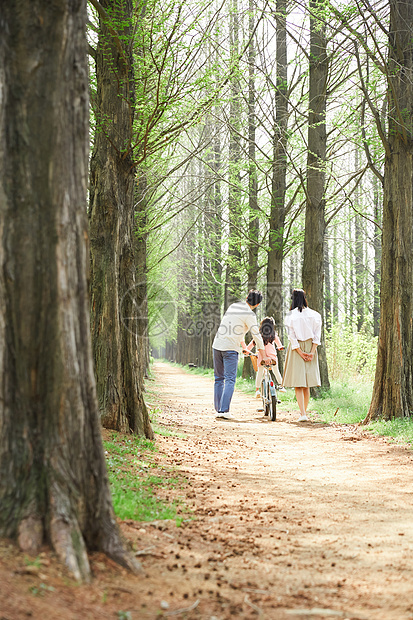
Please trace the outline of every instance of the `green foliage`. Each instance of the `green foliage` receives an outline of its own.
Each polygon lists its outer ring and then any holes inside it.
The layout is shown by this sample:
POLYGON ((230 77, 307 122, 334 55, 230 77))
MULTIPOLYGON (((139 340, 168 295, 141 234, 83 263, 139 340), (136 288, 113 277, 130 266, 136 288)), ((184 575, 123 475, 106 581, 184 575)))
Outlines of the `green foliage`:
MULTIPOLYGON (((152 408, 150 414, 150 418, 152 427, 155 434, 164 437, 175 437, 184 438, 186 434, 175 431, 169 429, 163 426, 159 423, 157 418, 160 411, 158 408, 152 408)), ((148 398, 147 401, 148 404, 148 398)))
POLYGON ((324 393, 320 399, 312 400, 309 409, 317 413, 323 421, 330 423, 332 422, 348 424, 355 424, 361 422, 367 414, 371 399, 372 389, 372 383, 354 379, 350 383, 338 380, 332 381, 330 390, 324 393))
POLYGON ((30 592, 35 596, 43 597, 46 592, 51 592, 55 591, 53 586, 49 586, 43 583, 42 583, 37 587, 38 586, 33 586, 29 588, 30 592))
POLYGON ((196 368, 190 367, 186 365, 184 368, 193 374, 213 378, 214 376, 214 372, 212 368, 208 368, 198 367, 196 368))
MULTIPOLYGON (((135 161, 140 164, 152 154, 165 148, 169 142, 174 142, 182 130, 198 121, 213 99, 210 94, 216 90, 216 77, 222 67, 218 59, 211 58, 209 64, 205 64, 204 54, 209 45, 220 18, 220 12, 211 13, 208 0, 200 0, 196 6, 171 0, 164 2, 157 0, 135 3, 133 14, 127 12, 122 4, 106 6, 106 18, 97 19, 97 15, 92 10, 89 31, 89 41, 92 47, 98 47, 104 57, 106 67, 111 70, 119 88, 119 95, 124 101, 125 109, 130 109, 131 123, 133 127, 133 143, 125 143, 123 153, 131 149, 135 161), (121 64, 114 60, 119 53, 126 66, 129 62, 129 50, 133 56, 133 72, 129 67, 120 74, 121 64), (99 33, 99 45, 96 39, 99 33)), ((114 119, 102 118, 96 109, 94 113, 95 129, 104 132, 114 119)), ((92 105, 95 107, 96 86, 92 64, 92 105)))
POLYGON ((122 519, 134 519, 140 521, 151 521, 161 519, 176 519, 178 526, 183 518, 176 515, 181 503, 174 501, 166 501, 162 495, 162 491, 181 485, 185 479, 176 476, 171 478, 169 470, 163 469, 165 475, 161 477, 151 474, 150 470, 156 466, 151 459, 151 454, 156 450, 155 443, 140 437, 127 437, 118 433, 113 433, 111 440, 103 443, 105 447, 109 479, 111 487, 114 509, 117 516, 122 519))
MULTIPOLYGON (((310 409, 319 415, 323 421, 328 423, 349 424, 358 424, 364 420, 368 412, 372 395, 373 383, 355 379, 351 383, 338 381, 333 381, 330 390, 323 394, 322 398, 310 402, 310 409)), ((375 435, 388 437, 399 443, 413 444, 413 418, 403 418, 389 421, 378 421, 372 422, 364 428, 375 435)))
POLYGON ((369 382, 373 380, 375 370, 377 354, 377 338, 370 335, 364 331, 358 332, 353 332, 351 328, 342 324, 337 324, 332 327, 330 332, 326 334, 326 349, 330 378, 333 380, 341 380, 346 382, 353 379, 357 380, 361 379, 369 382))
POLYGON ((377 435, 389 437, 400 443, 413 444, 413 418, 400 418, 389 421, 381 421, 373 422, 367 427, 370 431, 377 435))
POLYGON ((40 568, 41 566, 41 561, 39 557, 38 556, 34 559, 31 559, 26 556, 25 555, 24 562, 26 566, 35 566, 36 568, 40 568))

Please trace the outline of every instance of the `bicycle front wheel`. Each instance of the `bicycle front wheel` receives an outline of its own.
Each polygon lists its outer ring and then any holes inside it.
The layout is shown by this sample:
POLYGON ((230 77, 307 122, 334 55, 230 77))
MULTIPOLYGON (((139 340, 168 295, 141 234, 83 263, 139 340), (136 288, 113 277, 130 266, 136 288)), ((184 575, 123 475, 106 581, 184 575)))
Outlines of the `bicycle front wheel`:
POLYGON ((261 385, 261 389, 262 405, 264 413, 264 417, 269 415, 268 407, 269 397, 269 387, 268 383, 264 376, 264 378, 261 385))
POLYGON ((270 407, 269 415, 269 419, 272 421, 276 421, 277 398, 277 397, 270 394, 270 402, 269 409, 270 407))
POLYGON ((271 406, 270 419, 272 421, 276 421, 277 404, 278 400, 277 393, 275 387, 276 382, 272 371, 268 374, 270 375, 268 385, 268 395, 271 402, 271 406), (271 392, 275 392, 274 394, 271 392))

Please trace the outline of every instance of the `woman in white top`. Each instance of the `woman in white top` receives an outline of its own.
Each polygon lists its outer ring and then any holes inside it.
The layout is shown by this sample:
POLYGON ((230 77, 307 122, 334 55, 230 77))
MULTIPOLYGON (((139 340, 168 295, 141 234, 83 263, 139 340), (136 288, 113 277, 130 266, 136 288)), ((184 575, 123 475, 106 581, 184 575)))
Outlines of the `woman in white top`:
POLYGON ((301 289, 294 289, 292 293, 292 302, 290 310, 286 315, 285 324, 289 340, 284 369, 283 382, 284 387, 294 387, 297 400, 301 413, 299 421, 307 421, 307 411, 310 395, 310 387, 321 386, 317 352, 317 347, 320 343, 322 319, 320 314, 308 307, 305 292, 301 289))

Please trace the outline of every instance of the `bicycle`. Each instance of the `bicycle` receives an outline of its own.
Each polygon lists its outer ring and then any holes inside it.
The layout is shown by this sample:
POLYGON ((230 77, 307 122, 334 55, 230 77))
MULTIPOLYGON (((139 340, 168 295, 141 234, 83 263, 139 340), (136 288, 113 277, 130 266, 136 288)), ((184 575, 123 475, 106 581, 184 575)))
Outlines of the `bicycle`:
POLYGON ((272 421, 276 421, 276 415, 278 398, 277 395, 275 378, 270 368, 270 366, 262 362, 264 369, 264 373, 261 385, 261 395, 263 404, 264 414, 266 416, 272 421))
MULTIPOLYGON (((263 378, 261 384, 261 395, 263 406, 264 415, 268 417, 270 421, 276 421, 276 413, 278 398, 276 388, 276 381, 269 365, 262 361, 261 364, 264 368, 263 378)), ((258 371, 257 360, 257 354, 245 351, 243 352, 247 355, 250 356, 253 363, 254 370, 258 371)))

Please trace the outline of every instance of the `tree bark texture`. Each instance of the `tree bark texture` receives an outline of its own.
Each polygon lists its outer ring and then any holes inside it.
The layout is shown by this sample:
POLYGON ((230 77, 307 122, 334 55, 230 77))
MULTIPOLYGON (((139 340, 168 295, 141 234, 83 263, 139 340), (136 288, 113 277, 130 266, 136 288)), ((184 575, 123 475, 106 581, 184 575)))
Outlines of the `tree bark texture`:
MULTIPOLYGON (((325 228, 325 169, 327 137, 326 132, 326 115, 327 83, 329 64, 326 47, 325 24, 322 19, 318 20, 315 16, 323 6, 323 0, 310 0, 310 6, 312 13, 310 21, 309 102, 307 174, 307 192, 305 226, 304 255, 302 275, 303 287, 306 291, 309 306, 323 315, 324 244, 325 228)), ((322 331, 322 341, 319 352, 319 359, 322 387, 329 389, 328 369, 324 343, 324 325, 322 331)))
POLYGON ((128 0, 120 3, 113 0, 100 0, 108 17, 99 16, 99 39, 96 54, 96 68, 97 90, 95 115, 97 126, 90 170, 91 299, 91 315, 92 339, 99 407, 104 427, 119 431, 136 433, 152 439, 153 434, 143 395, 143 365, 138 361, 141 354, 138 337, 144 309, 139 299, 139 286, 136 278, 135 197, 135 171, 131 146, 133 137, 134 74, 131 44, 132 16, 132 1, 128 0))
POLYGON ((412 325, 413 309, 413 195, 412 191, 413 169, 413 3, 396 0, 391 0, 388 71, 388 120, 389 128, 385 162, 381 278, 381 309, 377 364, 372 400, 365 422, 378 419, 389 420, 395 418, 407 417, 413 415, 413 329, 412 325))
POLYGON ((146 173, 142 170, 138 172, 138 181, 135 188, 136 220, 135 222, 136 246, 135 260, 136 268, 136 303, 139 310, 135 324, 138 338, 139 353, 137 357, 139 368, 139 377, 146 377, 150 366, 148 300, 147 257, 147 209, 148 207, 146 173))
POLYGON ((380 195, 378 179, 374 174, 372 176, 374 203, 374 220, 377 225, 374 232, 373 244, 374 252, 374 272, 373 279, 374 289, 373 293, 374 297, 373 304, 373 324, 374 336, 379 336, 380 316, 380 276, 382 252, 382 240, 380 227, 382 222, 382 216, 380 200, 380 195))
MULTIPOLYGON (((249 35, 250 39, 248 49, 248 69, 249 73, 248 86, 248 173, 249 180, 248 195, 249 204, 248 223, 249 240, 248 241, 248 263, 247 270, 248 284, 247 286, 248 290, 256 289, 258 280, 258 243, 259 237, 258 184, 256 160, 256 110, 255 69, 256 55, 253 36, 255 24, 254 7, 253 0, 249 0, 249 35)), ((242 378, 254 378, 255 374, 250 357, 245 357, 243 365, 242 378)), ((250 342, 247 338, 246 343, 250 342)))
POLYGON ((273 141, 273 163, 271 193, 271 204, 269 228, 269 247, 267 269, 267 295, 266 310, 267 314, 274 317, 278 330, 283 325, 283 276, 282 272, 284 248, 285 202, 286 187, 287 155, 288 99, 287 74, 287 53, 286 20, 287 9, 286 0, 276 0, 276 79, 277 89, 275 97, 276 110, 273 141))
POLYGON ((253 35, 255 26, 254 6, 253 0, 249 0, 249 34, 250 40, 248 48, 248 68, 249 76, 248 83, 248 164, 249 190, 248 194, 249 204, 249 231, 248 254, 248 290, 257 289, 258 273, 258 251, 259 229, 258 188, 258 184, 256 158, 256 127, 257 123, 256 112, 255 66, 256 58, 256 54, 253 35))
POLYGON ((199 316, 199 322, 202 332, 202 352, 199 359, 199 364, 204 367, 213 368, 212 344, 220 323, 221 305, 221 281, 222 269, 221 265, 222 241, 221 202, 219 187, 220 150, 219 133, 212 118, 208 116, 205 128, 205 136, 208 143, 214 144, 213 149, 207 153, 207 165, 203 171, 207 185, 205 196, 203 226, 200 237, 203 235, 207 242, 202 244, 203 261, 202 268, 202 278, 200 283, 201 305, 199 316))
POLYGON ((238 10, 238 0, 231 0, 230 29, 231 62, 235 65, 231 80, 231 94, 229 116, 229 191, 228 200, 229 222, 228 251, 225 291, 225 309, 242 295, 241 286, 241 235, 240 231, 241 213, 241 180, 240 176, 241 156, 241 88, 239 74, 239 38, 240 18, 238 10))
POLYGON ((331 286, 330 269, 329 246, 327 236, 325 233, 324 244, 324 270, 325 284, 324 289, 325 293, 324 312, 325 327, 327 331, 331 331, 332 321, 332 293, 331 286))
MULTIPOLYGON (((199 355, 196 334, 196 312, 194 306, 197 302, 196 271, 194 267, 194 258, 196 254, 196 235, 188 235, 186 243, 180 245, 177 251, 178 262, 178 272, 177 277, 178 287, 181 303, 178 304, 177 315, 176 361, 181 364, 196 364, 199 355)), ((185 190, 188 197, 193 193, 197 176, 196 162, 191 160, 188 177, 185 181, 185 190)), ((184 230, 193 224, 192 215, 189 211, 184 211, 178 217, 178 230, 184 230)))
POLYGON ((87 550, 101 550, 130 568, 139 568, 125 551, 115 522, 101 438, 90 338, 87 268, 89 261, 86 203, 88 152, 88 82, 85 1, 14 0, 0 3, 0 221, 1 238, 0 261, 0 431, 0 536, 14 537, 25 552, 35 555, 43 543, 49 543, 78 579, 89 580, 90 574, 87 550))
MULTIPOLYGON (((364 324, 365 318, 366 290, 366 268, 364 264, 364 234, 361 216, 356 212, 354 216, 354 231, 355 235, 354 242, 354 267, 356 295, 356 311, 357 331, 361 331, 364 324)), ((357 211, 360 211, 360 188, 357 186, 354 193, 354 203, 357 211)), ((355 159, 354 166, 357 171, 359 167, 359 154, 357 146, 355 149, 355 159)))

